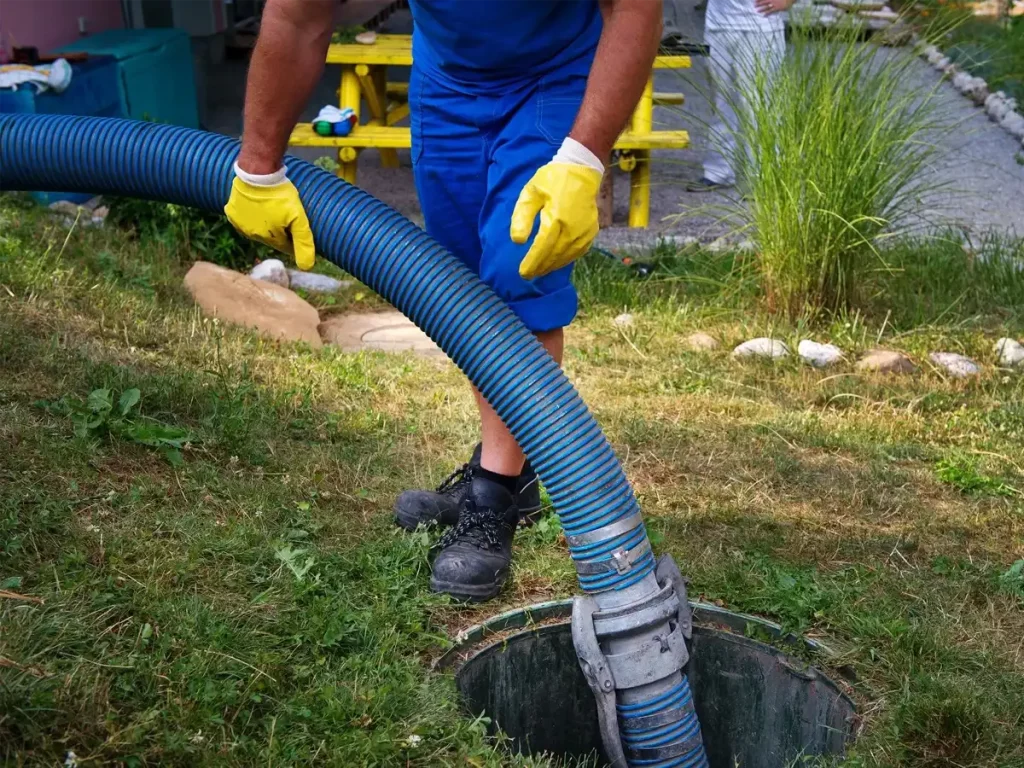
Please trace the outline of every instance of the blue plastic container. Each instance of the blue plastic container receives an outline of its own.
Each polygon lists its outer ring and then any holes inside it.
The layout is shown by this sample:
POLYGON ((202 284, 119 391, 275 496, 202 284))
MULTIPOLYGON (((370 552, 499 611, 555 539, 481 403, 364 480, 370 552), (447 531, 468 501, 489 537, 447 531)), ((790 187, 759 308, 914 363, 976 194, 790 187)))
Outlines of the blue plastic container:
POLYGON ((184 30, 172 28, 111 30, 90 36, 58 49, 57 53, 83 52, 92 55, 113 56, 117 61, 120 95, 123 113, 127 117, 195 128, 199 126, 198 107, 190 36, 184 30))

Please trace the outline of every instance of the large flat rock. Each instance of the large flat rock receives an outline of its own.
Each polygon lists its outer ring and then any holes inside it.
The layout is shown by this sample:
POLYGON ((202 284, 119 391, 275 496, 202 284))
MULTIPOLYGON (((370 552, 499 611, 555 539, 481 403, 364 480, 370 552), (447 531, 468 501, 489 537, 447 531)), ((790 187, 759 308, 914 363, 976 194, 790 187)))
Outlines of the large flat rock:
POLYGON ((427 357, 443 357, 444 353, 432 340, 400 312, 392 310, 369 313, 347 313, 333 317, 320 324, 319 331, 323 342, 337 346, 346 351, 357 351, 369 349, 391 352, 411 351, 427 357))
POLYGON ((323 343, 318 332, 319 316, 316 309, 288 289, 264 280, 258 280, 211 263, 199 261, 195 263, 184 278, 184 285, 204 313, 227 322, 254 329, 269 338, 306 342, 319 349, 323 343))

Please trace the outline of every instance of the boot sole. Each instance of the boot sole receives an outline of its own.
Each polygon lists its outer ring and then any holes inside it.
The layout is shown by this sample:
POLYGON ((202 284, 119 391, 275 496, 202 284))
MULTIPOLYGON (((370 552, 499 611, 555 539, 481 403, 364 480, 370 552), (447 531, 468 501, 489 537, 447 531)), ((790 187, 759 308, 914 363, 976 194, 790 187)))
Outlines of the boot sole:
POLYGON ((486 585, 470 585, 436 580, 432 577, 430 581, 430 588, 433 592, 446 594, 457 601, 467 603, 481 603, 492 599, 500 593, 504 581, 486 585))

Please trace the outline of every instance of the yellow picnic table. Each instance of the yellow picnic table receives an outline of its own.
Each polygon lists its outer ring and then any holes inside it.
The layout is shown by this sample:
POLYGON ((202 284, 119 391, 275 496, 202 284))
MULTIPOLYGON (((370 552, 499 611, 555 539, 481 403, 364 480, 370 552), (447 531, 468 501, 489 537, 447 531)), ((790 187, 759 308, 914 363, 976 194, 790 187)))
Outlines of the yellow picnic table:
MULTIPOLYGON (((410 127, 395 125, 409 116, 408 83, 387 83, 386 75, 387 66, 412 66, 411 35, 378 35, 374 44, 341 43, 328 46, 327 63, 342 65, 339 107, 353 109, 359 120, 348 136, 319 136, 309 122, 296 125, 288 143, 293 146, 338 147, 339 176, 355 184, 359 150, 374 148, 380 150, 383 167, 398 168, 397 149, 412 147, 410 127), (364 99, 370 115, 364 120, 360 110, 364 99)), ((650 152, 659 149, 685 149, 689 144, 689 136, 686 130, 653 130, 653 108, 655 104, 682 104, 682 94, 654 93, 652 71, 629 125, 615 144, 621 168, 631 174, 629 217, 629 227, 646 227, 649 222, 650 192, 650 152)), ((657 56, 653 69, 678 69, 691 67, 690 56, 657 56)))

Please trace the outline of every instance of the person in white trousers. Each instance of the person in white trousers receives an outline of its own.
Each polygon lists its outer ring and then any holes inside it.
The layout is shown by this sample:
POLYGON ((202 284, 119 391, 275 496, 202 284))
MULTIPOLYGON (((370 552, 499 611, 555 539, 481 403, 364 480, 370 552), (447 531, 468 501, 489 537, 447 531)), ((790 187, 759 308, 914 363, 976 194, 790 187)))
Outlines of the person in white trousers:
POLYGON ((691 191, 705 191, 734 185, 736 181, 735 160, 737 149, 738 109, 743 109, 746 95, 751 93, 755 73, 760 67, 770 79, 780 66, 785 50, 784 16, 795 0, 708 0, 705 29, 705 41, 709 48, 711 79, 715 94, 714 115, 709 137, 710 144, 703 167, 703 176, 690 187, 691 191))

